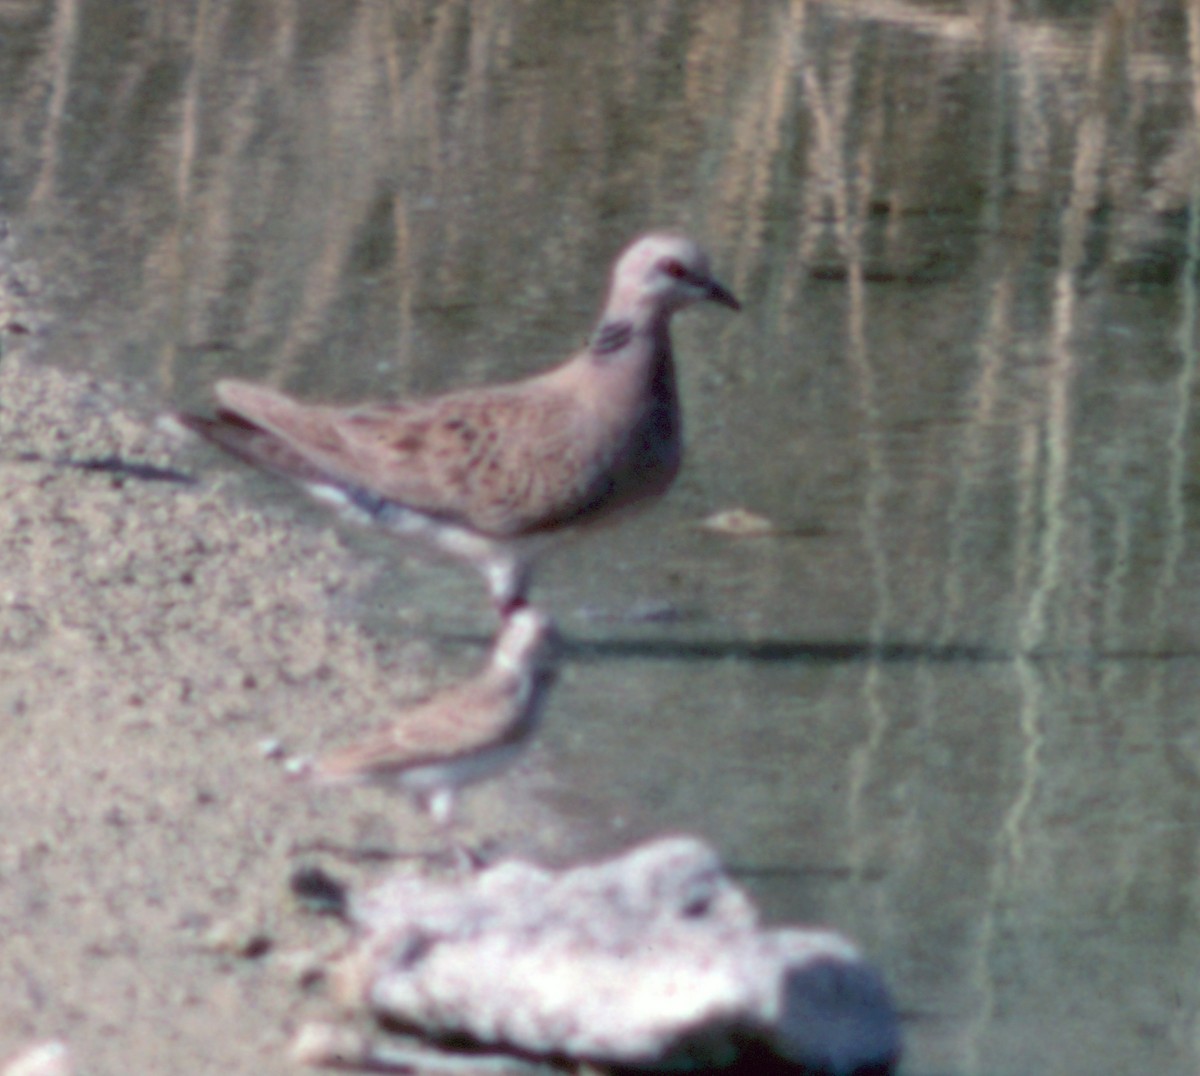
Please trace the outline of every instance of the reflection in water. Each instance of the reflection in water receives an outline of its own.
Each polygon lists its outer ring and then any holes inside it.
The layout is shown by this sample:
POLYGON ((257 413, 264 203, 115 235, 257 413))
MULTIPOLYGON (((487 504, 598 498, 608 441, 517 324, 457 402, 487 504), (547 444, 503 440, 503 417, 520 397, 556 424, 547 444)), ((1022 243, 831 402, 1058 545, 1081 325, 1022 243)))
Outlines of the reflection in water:
MULTIPOLYGON (((175 405, 200 403, 218 374, 270 379, 300 394, 358 397, 424 391, 532 371, 586 323, 608 259, 634 233, 675 225, 704 236, 748 314, 718 329, 683 319, 677 339, 689 443, 681 484, 660 511, 558 555, 539 594, 555 611, 662 601, 694 617, 627 630, 575 618, 569 675, 546 732, 562 810, 578 820, 581 846, 601 848, 668 827, 700 828, 746 870, 774 915, 824 918, 862 939, 912 1012, 910 1071, 1009 1073, 1196 1069, 1199 739, 1195 726, 1198 563, 1193 532, 1198 218, 1195 210, 1200 33, 1194 5, 1119 0, 1093 15, 1062 17, 1063 4, 862 2, 585 4, 123 4, 65 0, 0 8, 0 206, 44 281, 44 357, 138 380, 175 405), (771 518, 778 531, 733 542, 694 525, 716 510, 737 505, 771 518)), ((418 594, 437 601, 437 571, 390 568, 372 622, 418 594)), ((436 613, 450 632, 480 625, 466 589, 436 613)))

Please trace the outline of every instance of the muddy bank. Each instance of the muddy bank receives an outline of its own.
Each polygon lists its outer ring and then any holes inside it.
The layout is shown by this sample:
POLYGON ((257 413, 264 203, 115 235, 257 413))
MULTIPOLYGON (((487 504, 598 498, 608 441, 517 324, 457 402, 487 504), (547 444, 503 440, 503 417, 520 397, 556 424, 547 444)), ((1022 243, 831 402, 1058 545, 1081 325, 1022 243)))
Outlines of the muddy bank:
MULTIPOLYGON (((356 597, 382 566, 362 563, 343 548, 332 529, 304 526, 284 510, 257 511, 238 487, 241 478, 157 429, 147 406, 130 407, 118 388, 34 365, 10 345, 0 365, 0 773, 4 788, 0 894, 7 957, 0 966, 0 1059, 36 1038, 62 1037, 84 1072, 289 1072, 284 1048, 296 1021, 321 998, 307 996, 294 982, 291 953, 338 934, 297 910, 285 887, 288 875, 314 841, 338 847, 428 847, 437 837, 403 801, 372 790, 311 792, 287 783, 261 746, 271 739, 298 753, 335 743, 379 722, 417 692, 464 674, 482 655, 427 639, 378 640, 361 631, 352 618, 356 597), (115 461, 136 461, 144 469, 122 474, 115 461)), ((529 790, 537 781, 538 759, 468 797, 466 831, 535 848, 549 824, 529 790)))

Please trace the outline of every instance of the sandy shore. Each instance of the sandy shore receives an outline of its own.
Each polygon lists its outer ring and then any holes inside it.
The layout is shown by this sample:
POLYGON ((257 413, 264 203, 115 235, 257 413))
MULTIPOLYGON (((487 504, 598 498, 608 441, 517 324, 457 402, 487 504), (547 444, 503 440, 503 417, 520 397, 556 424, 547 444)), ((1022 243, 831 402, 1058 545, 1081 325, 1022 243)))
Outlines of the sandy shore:
MULTIPOLYGON (((237 474, 204 467, 202 454, 156 429, 151 416, 131 413, 117 388, 35 365, 10 345, 0 365, 0 774, 5 787, 0 899, 7 943, 0 971, 0 1059, 38 1038, 66 1040, 81 1072, 294 1073, 285 1051, 293 1029, 307 1014, 329 1015, 325 998, 296 984, 294 953, 338 940, 340 928, 297 909, 286 881, 314 841, 340 846, 428 847, 437 838, 405 802, 371 790, 314 792, 288 783, 260 746, 269 739, 303 753, 378 723, 418 690, 462 674, 478 656, 440 654, 435 641, 379 642, 357 627, 348 612, 378 566, 358 564, 329 529, 300 526, 283 511, 260 513, 236 494, 237 474), (185 482, 62 465, 111 458, 202 476, 185 482)), ((541 811, 520 781, 494 783, 471 797, 467 814, 488 837, 530 831, 541 811)))

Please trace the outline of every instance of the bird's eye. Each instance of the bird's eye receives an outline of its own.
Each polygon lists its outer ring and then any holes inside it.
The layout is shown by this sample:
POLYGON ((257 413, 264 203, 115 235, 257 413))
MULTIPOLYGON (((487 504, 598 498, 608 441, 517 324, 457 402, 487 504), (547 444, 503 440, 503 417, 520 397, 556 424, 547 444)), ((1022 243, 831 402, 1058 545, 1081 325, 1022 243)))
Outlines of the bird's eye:
POLYGON ((668 259, 663 262, 661 267, 666 274, 671 277, 678 280, 684 280, 688 279, 689 275, 688 271, 684 265, 676 259, 668 259))

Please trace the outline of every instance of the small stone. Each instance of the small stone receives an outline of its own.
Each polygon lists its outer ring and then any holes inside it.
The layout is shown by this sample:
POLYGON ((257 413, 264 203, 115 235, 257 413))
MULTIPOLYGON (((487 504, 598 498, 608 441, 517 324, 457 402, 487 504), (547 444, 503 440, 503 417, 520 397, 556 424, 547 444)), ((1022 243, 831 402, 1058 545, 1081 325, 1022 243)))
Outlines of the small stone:
POLYGON ((286 752, 283 743, 279 738, 269 737, 258 741, 257 747, 260 757, 267 760, 278 760, 283 758, 286 752))
POLYGON ((301 1026, 293 1039, 290 1054, 292 1061, 311 1067, 336 1066, 354 1067, 361 1066, 368 1053, 368 1041, 362 1033, 349 1028, 325 1022, 308 1022, 301 1026))
POLYGON ((768 518, 740 507, 717 512, 703 520, 699 525, 702 529, 731 538, 748 538, 772 536, 779 533, 779 527, 768 518))
POLYGON ((275 961, 277 967, 289 982, 302 989, 307 989, 316 985, 324 979, 327 971, 328 955, 314 949, 302 949, 280 954, 275 961))
POLYGON ((322 868, 315 866, 303 866, 294 871, 289 881, 289 887, 296 898, 306 909, 320 914, 345 916, 348 905, 348 897, 346 887, 343 883, 322 868))
POLYGON ((60 1041, 54 1040, 35 1045, 28 1048, 7 1062, 0 1071, 0 1076, 70 1076, 75 1071, 66 1045, 60 1041))
POLYGON ((234 919, 227 919, 215 923, 204 935, 204 944, 212 951, 245 959, 258 959, 266 955, 273 947, 273 940, 267 931, 258 923, 234 919))

